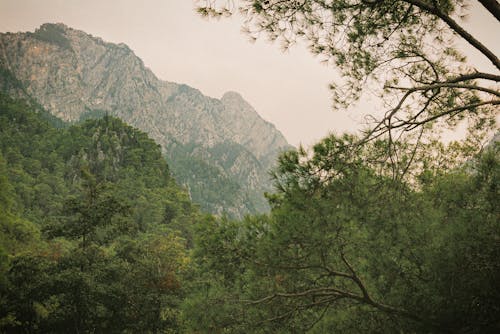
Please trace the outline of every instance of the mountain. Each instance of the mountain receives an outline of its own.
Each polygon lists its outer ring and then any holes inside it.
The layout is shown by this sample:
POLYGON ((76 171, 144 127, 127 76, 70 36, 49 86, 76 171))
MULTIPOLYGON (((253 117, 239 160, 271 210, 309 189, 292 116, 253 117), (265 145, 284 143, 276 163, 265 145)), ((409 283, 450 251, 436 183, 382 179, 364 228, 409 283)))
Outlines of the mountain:
POLYGON ((227 92, 220 100, 205 96, 198 90, 186 85, 159 80, 125 44, 114 44, 61 24, 44 24, 33 33, 0 33, 0 90, 12 96, 24 98, 65 122, 75 123, 86 119, 112 115, 145 132, 160 145, 178 182, 185 185, 192 197, 205 211, 239 217, 247 213, 266 212, 267 204, 262 193, 271 189, 268 173, 279 152, 291 148, 281 133, 270 123, 262 119, 254 109, 236 92, 227 92))
MULTIPOLYGON (((197 213, 186 194, 169 174, 169 168, 157 144, 144 133, 126 124, 119 119, 108 116, 98 119, 89 120, 63 129, 58 129, 41 113, 35 112, 22 101, 12 99, 0 93, 0 155, 5 159, 9 172, 5 173, 16 187, 14 202, 22 215, 37 225, 44 225, 61 218, 61 203, 79 191, 83 178, 84 171, 92 176, 97 184, 108 184, 113 186, 113 196, 118 197, 121 203, 130 205, 133 218, 141 231, 165 223, 165 211, 175 211, 183 221, 175 223, 177 230, 182 230, 185 216, 197 213)), ((173 219, 168 219, 171 226, 173 219)))

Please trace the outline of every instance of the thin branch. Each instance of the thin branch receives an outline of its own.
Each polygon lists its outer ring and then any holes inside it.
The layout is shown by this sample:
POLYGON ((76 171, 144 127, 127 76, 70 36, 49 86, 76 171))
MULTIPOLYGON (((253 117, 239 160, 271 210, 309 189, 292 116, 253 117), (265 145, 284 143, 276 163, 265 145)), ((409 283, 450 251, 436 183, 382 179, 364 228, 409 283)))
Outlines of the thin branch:
POLYGON ((462 75, 446 80, 447 83, 455 83, 476 79, 483 79, 498 82, 500 82, 500 76, 488 73, 480 72, 476 72, 474 73, 466 74, 462 75))
POLYGON ((460 89, 475 90, 484 92, 500 97, 500 92, 492 89, 474 85, 455 83, 441 82, 427 85, 412 87, 407 87, 391 86, 389 85, 384 87, 386 88, 393 89, 405 91, 412 93, 418 91, 425 91, 432 90, 440 88, 455 88, 460 89))
POLYGON ((365 300, 372 302, 372 299, 368 293, 367 289, 366 288, 361 280, 357 275, 353 268, 347 260, 342 250, 341 252, 341 258, 344 263, 352 274, 352 276, 354 280, 362 292, 365 300))
POLYGON ((402 172, 400 177, 403 178, 405 174, 406 175, 416 156, 417 150, 421 143, 422 142, 420 142, 424 132, 424 128, 422 127, 421 126, 420 132, 413 149, 409 160, 406 165, 402 172))
POLYGON ((417 127, 425 124, 435 120, 443 116, 449 115, 463 111, 475 108, 486 105, 500 105, 500 100, 491 100, 489 101, 484 101, 476 103, 463 106, 450 109, 444 112, 440 113, 421 121, 417 122, 409 122, 405 121, 398 125, 392 128, 402 127, 406 125, 410 125, 413 126, 407 129, 411 130, 417 127))
POLYGON ((321 296, 325 297, 329 296, 336 297, 342 297, 349 298, 354 300, 361 301, 365 300, 365 298, 356 294, 346 291, 340 290, 335 288, 327 287, 317 288, 298 292, 284 293, 276 293, 269 295, 257 300, 239 300, 247 305, 254 305, 269 302, 277 298, 295 298, 313 296, 321 296))
POLYGON ((500 70, 500 61, 496 55, 483 44, 473 36, 465 30, 465 29, 449 16, 441 11, 438 7, 430 5, 430 4, 421 0, 407 0, 405 1, 416 6, 422 10, 430 14, 438 17, 445 23, 455 32, 490 60, 496 68, 500 70))

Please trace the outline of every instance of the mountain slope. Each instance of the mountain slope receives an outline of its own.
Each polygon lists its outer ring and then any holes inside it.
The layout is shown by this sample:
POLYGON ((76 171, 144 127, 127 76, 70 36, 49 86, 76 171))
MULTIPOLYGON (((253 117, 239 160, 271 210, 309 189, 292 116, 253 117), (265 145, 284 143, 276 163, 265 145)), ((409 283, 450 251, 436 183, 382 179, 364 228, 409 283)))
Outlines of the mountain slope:
POLYGON ((226 213, 238 217, 244 214, 266 211, 267 205, 262 194, 271 188, 267 172, 279 152, 290 147, 281 133, 271 124, 263 120, 257 113, 239 94, 231 92, 224 94, 221 100, 208 97, 197 90, 186 85, 159 80, 126 45, 109 43, 80 31, 72 29, 62 24, 44 24, 34 33, 0 34, 0 89, 9 94, 31 99, 53 115, 67 122, 76 122, 109 114, 120 118, 129 124, 143 130, 161 146, 172 167, 173 174, 190 189, 192 196, 205 210, 218 214, 226 213), (194 171, 201 168, 210 174, 202 176, 194 171), (201 192, 210 192, 212 196, 204 196, 201 192), (225 198, 231 198, 230 208, 225 198))
POLYGON ((34 111, 22 101, 12 99, 0 93, 0 296, 0 333, 140 333, 181 332, 180 304, 185 297, 185 279, 189 264, 188 251, 192 245, 194 226, 204 219, 196 206, 192 205, 187 193, 178 186, 169 173, 169 168, 158 145, 145 134, 116 118, 107 116, 60 129, 50 124, 43 113, 34 111))

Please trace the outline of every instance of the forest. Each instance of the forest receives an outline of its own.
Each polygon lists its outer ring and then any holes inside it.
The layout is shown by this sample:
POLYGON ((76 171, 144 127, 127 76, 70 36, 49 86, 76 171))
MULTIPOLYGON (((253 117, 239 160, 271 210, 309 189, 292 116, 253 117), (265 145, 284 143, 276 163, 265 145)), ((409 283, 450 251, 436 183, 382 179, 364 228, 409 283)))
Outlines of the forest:
MULTIPOLYGON (((463 1, 295 1, 241 0, 239 10, 246 15, 247 33, 252 37, 263 34, 287 47, 304 38, 312 52, 340 69, 346 81, 344 86, 331 85, 334 106, 341 109, 362 98, 364 86, 375 85, 388 109, 364 133, 328 135, 310 148, 301 147, 282 153, 270 174, 275 188, 265 195, 271 212, 236 219, 208 214, 192 202, 190 192, 175 181, 161 147, 144 133, 107 114, 70 124, 60 121, 30 101, 0 93, 0 333, 336 333, 448 333, 475 334, 500 332, 500 164, 497 118, 500 93, 498 89, 500 63, 498 57, 453 19, 463 1), (466 59, 451 44, 449 36, 462 38, 489 60, 495 69, 488 74, 466 66, 466 59), (463 139, 446 143, 439 139, 443 130, 454 132, 465 123, 467 130, 463 139), (344 43, 336 44, 340 34, 344 43)), ((211 17, 227 17, 235 11, 231 1, 199 1, 198 13, 211 17)), ((497 20, 500 16, 498 2, 479 1, 497 20)), ((221 189, 203 189, 210 194, 239 191, 229 180, 221 189)), ((198 177, 215 175, 200 162, 198 177)), ((53 32, 41 31, 38 38, 47 40, 53 32)))
POLYGON ((204 215, 190 202, 189 195, 173 181, 158 146, 146 135, 109 116, 71 126, 57 127, 42 113, 33 111, 26 103, 3 96, 0 103, 1 181, 1 327, 5 333, 128 333, 170 333, 304 333, 375 333, 494 333, 498 328, 500 292, 496 288, 500 272, 498 184, 500 175, 497 143, 492 144, 462 165, 444 170, 439 150, 447 155, 454 148, 428 147, 411 182, 391 178, 389 167, 378 163, 387 143, 381 140, 361 147, 355 154, 349 149, 356 140, 355 136, 327 137, 310 151, 290 151, 282 156, 274 173, 276 192, 268 195, 272 213, 236 221, 204 215))
POLYGON ((178 328, 179 306, 186 293, 183 282, 189 268, 193 226, 205 218, 191 202, 187 193, 179 187, 173 179, 158 146, 143 133, 128 126, 118 119, 105 116, 98 120, 89 120, 79 125, 67 127, 55 127, 46 115, 35 112, 24 102, 2 96, 0 103, 0 170, 1 276, 0 325, 3 332, 13 333, 152 332, 163 332, 167 328, 178 328))

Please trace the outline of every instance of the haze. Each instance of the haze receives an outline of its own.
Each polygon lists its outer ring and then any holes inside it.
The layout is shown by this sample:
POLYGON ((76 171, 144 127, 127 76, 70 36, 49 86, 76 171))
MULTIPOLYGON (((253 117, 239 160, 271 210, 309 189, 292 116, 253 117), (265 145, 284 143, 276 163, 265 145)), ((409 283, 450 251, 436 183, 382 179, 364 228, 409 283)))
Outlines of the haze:
MULTIPOLYGON (((75 29, 79 29, 110 42, 127 44, 160 79, 187 84, 202 91, 205 95, 220 98, 225 91, 237 91, 253 106, 263 118, 275 124, 292 145, 309 145, 332 132, 356 131, 360 126, 364 114, 377 112, 371 107, 377 103, 369 96, 361 103, 348 112, 333 112, 327 84, 339 78, 334 69, 322 65, 303 46, 297 46, 285 53, 281 52, 278 46, 269 43, 264 39, 252 44, 240 30, 241 18, 235 17, 218 21, 201 19, 194 11, 194 3, 189 0, 148 0, 144 1, 122 0, 118 1, 88 0, 84 1, 70 0, 0 0, 0 32, 33 31, 42 24, 61 22, 75 29)), ((480 37, 496 54, 500 53, 495 19, 474 3, 471 14, 466 21, 467 30, 480 37)), ((469 62, 479 69, 490 67, 488 62, 462 46, 469 57, 469 62)))

